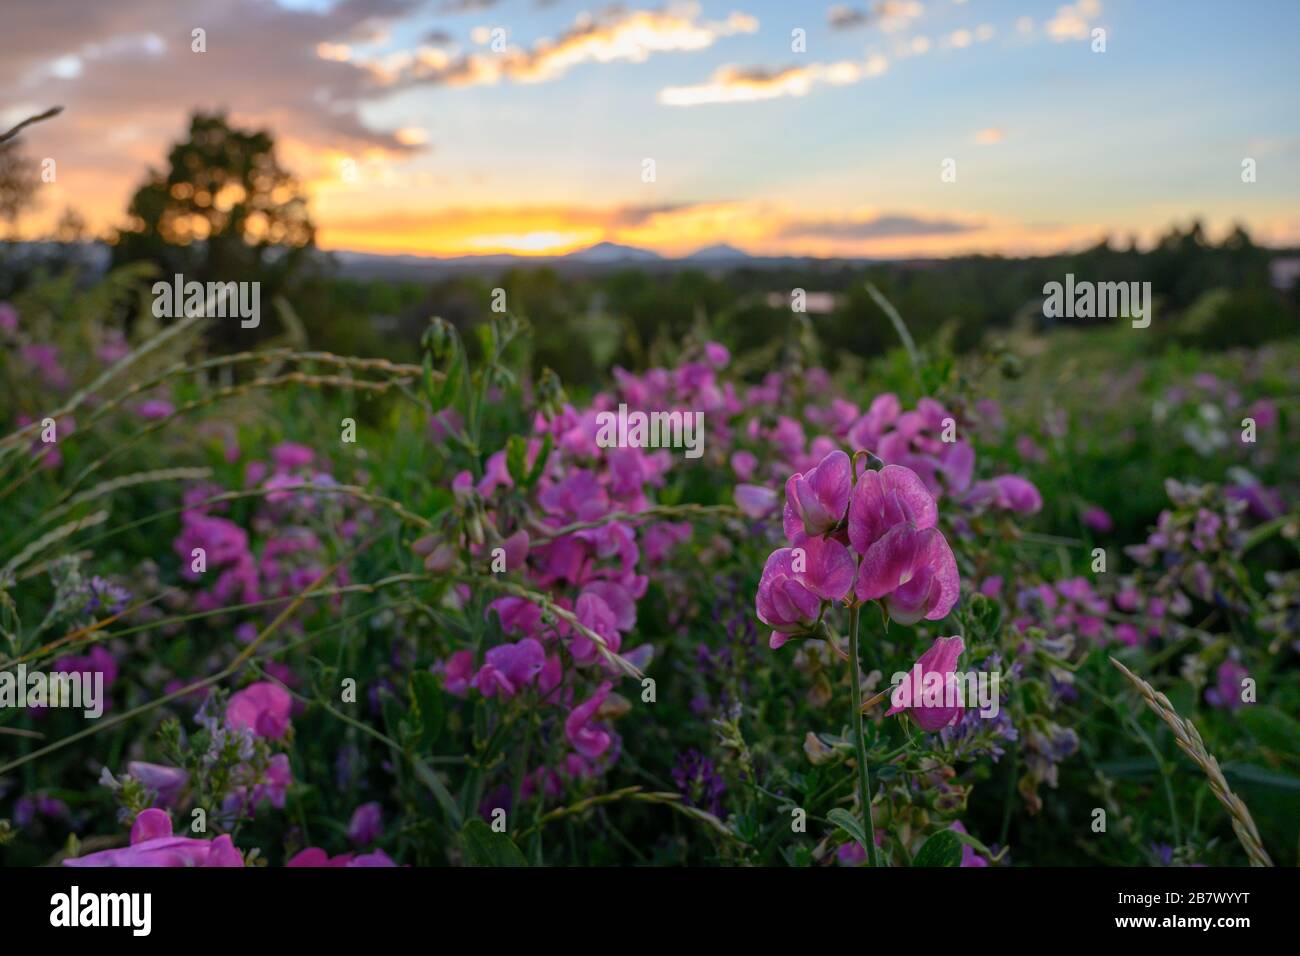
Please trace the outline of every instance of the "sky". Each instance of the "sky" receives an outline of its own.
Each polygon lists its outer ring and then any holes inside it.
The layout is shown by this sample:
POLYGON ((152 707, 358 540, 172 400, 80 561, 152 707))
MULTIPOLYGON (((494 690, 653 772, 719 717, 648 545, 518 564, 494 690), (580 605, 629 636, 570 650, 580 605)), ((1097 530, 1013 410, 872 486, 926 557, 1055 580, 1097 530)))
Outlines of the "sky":
POLYGON ((270 129, 281 160, 304 183, 323 248, 441 256, 496 253, 554 256, 607 240, 678 256, 722 242, 755 254, 892 257, 1039 253, 1090 245, 1106 235, 1148 243, 1171 226, 1200 217, 1215 235, 1240 222, 1265 244, 1300 245, 1300 56, 1300 3, 1293 0, 875 0, 853 3, 771 0, 601 4, 553 0, 5 0, 0 38, 0 129, 58 103, 65 113, 24 133, 24 148, 33 158, 55 160, 55 181, 41 185, 41 205, 20 224, 25 236, 39 235, 70 205, 98 232, 122 223, 130 194, 187 128, 190 110, 223 108, 236 124, 270 129), (194 51, 194 30, 204 30, 205 51, 194 51))

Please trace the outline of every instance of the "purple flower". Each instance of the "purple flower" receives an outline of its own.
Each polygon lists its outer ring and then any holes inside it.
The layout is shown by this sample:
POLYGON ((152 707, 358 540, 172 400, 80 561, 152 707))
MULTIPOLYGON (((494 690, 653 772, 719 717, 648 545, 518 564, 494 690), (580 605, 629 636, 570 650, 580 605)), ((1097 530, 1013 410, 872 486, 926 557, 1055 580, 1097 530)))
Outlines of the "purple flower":
POLYGON ((162 765, 136 761, 128 762, 127 768, 129 775, 146 787, 156 793, 158 805, 165 807, 177 805, 181 793, 189 782, 188 773, 183 769, 162 765))
POLYGON ((793 539, 795 533, 803 531, 810 536, 820 535, 834 529, 843 518, 848 507, 852 481, 852 470, 849 456, 839 449, 826 455, 818 465, 805 474, 793 474, 786 483, 786 506, 784 522, 787 536, 793 539))
MULTIPOLYGON (((961 867, 989 867, 989 861, 977 853, 970 845, 963 842, 962 849, 961 867)), ((963 834, 969 833, 960 821, 953 821, 950 829, 963 834)))
POLYGON ((383 827, 381 805, 377 802, 370 802, 361 805, 356 808, 351 818, 348 828, 348 836, 350 841, 357 846, 362 847, 375 843, 381 836, 383 827))
POLYGON ((1247 670, 1234 660, 1228 658, 1218 667, 1216 685, 1206 690, 1205 697, 1209 705, 1233 712, 1243 706, 1243 681, 1250 676, 1247 670))
POLYGON ((723 816, 721 799, 726 788, 723 780, 716 770, 712 761, 694 748, 679 755, 672 772, 674 783, 687 804, 707 811, 715 816, 723 816))
POLYGON ((512 697, 535 678, 541 671, 545 662, 545 652, 540 642, 533 638, 525 638, 516 643, 496 646, 486 652, 484 665, 469 684, 486 697, 492 697, 499 694, 504 698, 512 697))

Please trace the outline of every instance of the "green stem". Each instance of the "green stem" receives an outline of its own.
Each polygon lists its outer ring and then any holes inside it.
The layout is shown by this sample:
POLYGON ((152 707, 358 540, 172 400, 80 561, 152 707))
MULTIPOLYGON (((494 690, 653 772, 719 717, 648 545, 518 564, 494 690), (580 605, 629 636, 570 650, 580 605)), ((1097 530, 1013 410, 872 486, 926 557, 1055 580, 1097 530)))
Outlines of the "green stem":
POLYGON ((879 854, 875 844, 873 816, 870 795, 870 785, 863 722, 861 680, 859 661, 859 629, 860 605, 854 605, 850 611, 849 660, 855 742, 857 754, 859 798, 862 807, 864 835, 868 844, 863 847, 873 866, 880 866, 879 854))

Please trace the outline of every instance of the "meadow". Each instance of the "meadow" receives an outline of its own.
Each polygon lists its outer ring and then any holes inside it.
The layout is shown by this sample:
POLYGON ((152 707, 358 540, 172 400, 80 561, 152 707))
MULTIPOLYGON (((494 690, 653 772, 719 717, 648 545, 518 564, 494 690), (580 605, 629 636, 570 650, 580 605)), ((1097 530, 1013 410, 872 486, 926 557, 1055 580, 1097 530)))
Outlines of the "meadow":
POLYGON ((879 306, 860 325, 875 348, 854 348, 804 314, 761 336, 733 312, 701 310, 637 364, 589 369, 590 382, 566 382, 537 359, 558 328, 517 314, 427 323, 408 361, 315 348, 312 318, 280 303, 246 341, 235 318, 156 318, 149 269, 128 264, 89 284, 54 275, 22 286, 0 310, 0 668, 83 675, 105 689, 101 718, 62 705, 0 708, 0 862, 6 865, 724 865, 773 866, 1296 865, 1300 834, 1300 514, 1296 502, 1300 344, 1293 336, 1219 349, 1174 341, 1167 328, 1104 319, 1067 327, 1003 326, 956 350, 952 336, 879 306), (597 440, 603 415, 621 408, 701 414, 701 453, 597 440), (927 696, 957 674, 995 692, 977 704, 927 696))

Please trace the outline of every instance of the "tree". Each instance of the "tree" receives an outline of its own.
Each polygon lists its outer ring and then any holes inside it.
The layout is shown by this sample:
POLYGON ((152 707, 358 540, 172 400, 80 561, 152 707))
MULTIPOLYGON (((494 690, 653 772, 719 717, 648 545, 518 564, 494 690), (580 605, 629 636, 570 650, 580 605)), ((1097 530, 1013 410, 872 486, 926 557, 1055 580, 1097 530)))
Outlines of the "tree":
POLYGON ((0 143, 0 219, 5 225, 5 232, 11 238, 15 237, 17 221, 22 214, 37 204, 37 189, 39 182, 36 163, 22 153, 18 140, 10 139, 0 143))
POLYGON ((315 228, 308 215, 307 201, 296 179, 277 162, 271 133, 233 128, 222 114, 197 112, 191 118, 188 138, 171 148, 166 174, 151 170, 145 183, 135 192, 128 209, 129 222, 115 235, 114 264, 145 260, 157 263, 166 277, 180 272, 187 281, 261 281, 262 302, 285 291, 308 250, 314 246, 315 228))

